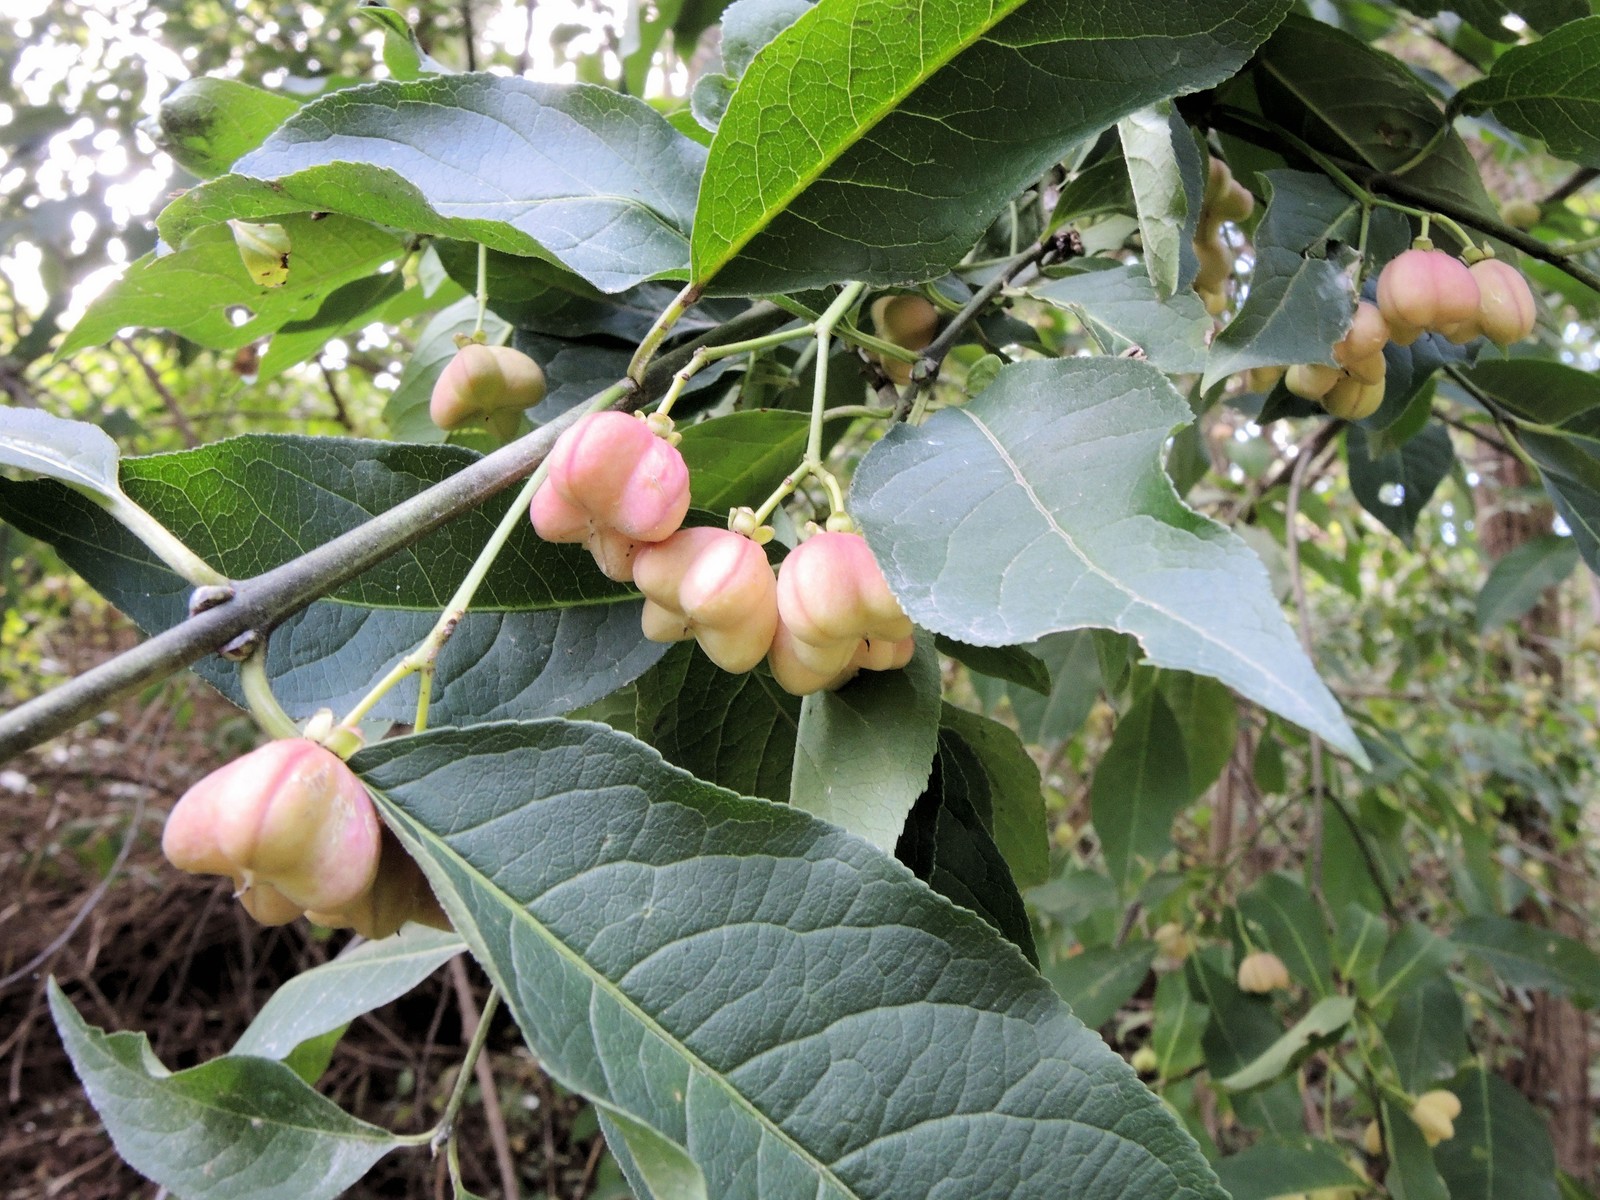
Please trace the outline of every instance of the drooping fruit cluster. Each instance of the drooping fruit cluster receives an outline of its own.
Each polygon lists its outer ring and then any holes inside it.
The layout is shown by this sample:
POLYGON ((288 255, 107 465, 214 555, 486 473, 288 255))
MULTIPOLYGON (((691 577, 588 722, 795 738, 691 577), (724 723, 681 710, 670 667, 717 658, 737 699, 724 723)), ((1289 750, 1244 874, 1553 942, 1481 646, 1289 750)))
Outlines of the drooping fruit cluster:
POLYGON ((1193 285, 1211 316, 1218 316, 1226 309, 1228 301, 1226 286, 1233 273, 1234 256, 1221 230, 1224 222, 1238 223, 1247 220, 1254 210, 1254 198, 1250 191, 1237 181, 1223 159, 1210 158, 1207 183, 1194 237, 1194 246, 1199 266, 1193 285))
POLYGON ((1379 308, 1365 300, 1357 305, 1349 331, 1332 349, 1332 356, 1339 365, 1300 364, 1290 367, 1285 377, 1285 386, 1292 393, 1319 403, 1333 415, 1349 420, 1358 420, 1371 415, 1381 405, 1385 390, 1386 360, 1383 349, 1389 339, 1389 329, 1379 308))
POLYGON ((1269 952, 1259 951, 1246 955, 1240 962, 1237 973, 1237 984, 1241 991, 1253 994, 1266 994, 1276 990, 1285 990, 1290 986, 1290 980, 1286 966, 1278 956, 1269 952))
POLYGON ((172 864, 187 872, 230 876, 243 907, 261 924, 280 926, 302 915, 329 927, 352 927, 368 937, 387 936, 408 920, 449 928, 418 866, 382 826, 365 787, 338 756, 314 741, 298 738, 271 742, 215 771, 191 787, 175 805, 163 832, 163 851, 172 864))
POLYGON ((658 436, 645 419, 614 411, 587 414, 561 435, 549 455, 547 479, 533 497, 530 513, 535 530, 547 541, 586 544, 604 574, 618 581, 632 580, 635 556, 642 545, 662 542, 678 530, 689 508, 689 476, 682 456, 666 437, 658 436))
POLYGON ((435 382, 430 401, 430 419, 443 430, 455 430, 475 420, 482 420, 496 436, 506 441, 515 435, 523 411, 543 401, 547 384, 541 367, 531 357, 510 347, 468 343, 458 351, 435 382))
MULTIPOLYGON (((870 308, 874 329, 880 338, 908 350, 921 351, 934 341, 939 325, 939 314, 935 306, 922 296, 903 294, 878 298, 870 308)), ((910 381, 913 363, 886 357, 879 362, 885 375, 902 388, 910 381)))
POLYGON ((740 673, 753 669, 768 653, 778 623, 775 579, 765 554, 753 539, 729 530, 704 527, 679 530, 666 540, 643 548, 635 561, 634 580, 646 598, 642 619, 644 634, 653 641, 670 642, 694 638, 712 661, 729 672, 740 673))

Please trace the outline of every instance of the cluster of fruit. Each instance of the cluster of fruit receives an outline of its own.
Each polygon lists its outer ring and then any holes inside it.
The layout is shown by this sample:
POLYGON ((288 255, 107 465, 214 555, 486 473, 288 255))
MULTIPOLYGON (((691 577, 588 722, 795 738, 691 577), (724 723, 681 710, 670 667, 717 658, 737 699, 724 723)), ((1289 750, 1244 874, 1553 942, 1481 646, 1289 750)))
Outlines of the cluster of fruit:
POLYGON ((1433 247, 1423 238, 1412 247, 1389 262, 1377 278, 1377 304, 1359 301, 1348 332, 1331 350, 1337 366, 1317 363, 1292 365, 1285 376, 1285 386, 1296 395, 1318 402, 1334 416, 1356 421, 1371 415, 1381 404, 1385 393, 1386 343, 1409 346, 1425 332, 1434 332, 1459 345, 1483 336, 1503 347, 1530 335, 1537 317, 1533 296, 1525 280, 1513 266, 1480 251, 1468 251, 1471 264, 1433 247))
POLYGON ((547 541, 585 544, 608 577, 635 583, 646 599, 642 619, 645 636, 659 642, 695 639, 714 663, 730 672, 746 672, 766 658, 778 683, 796 696, 838 687, 862 670, 888 670, 904 666, 913 652, 912 626, 895 599, 863 538, 838 517, 786 556, 775 578, 762 544, 771 534, 747 509, 734 512, 733 528, 680 528, 689 508, 689 472, 669 433, 649 420, 612 411, 586 415, 560 437, 547 460, 548 476, 533 498, 530 515, 535 529, 547 541))
POLYGON ((164 855, 182 871, 231 877, 242 906, 263 925, 283 925, 303 915, 323 926, 354 929, 370 939, 388 936, 409 920, 443 929, 451 927, 417 865, 380 821, 365 786, 337 755, 313 740, 298 738, 273 741, 207 775, 181 797, 167 820, 162 840, 164 855))
MULTIPOLYGON (((1430 1148, 1455 1136, 1454 1121, 1462 1112, 1461 1100, 1449 1090, 1437 1089, 1422 1093, 1417 1098, 1410 1112, 1411 1119, 1418 1127, 1430 1148)), ((1370 1154, 1376 1156, 1383 1151, 1383 1138, 1378 1122, 1374 1121, 1369 1123, 1364 1132, 1363 1147, 1370 1154)))
POLYGON ((1228 165, 1222 159, 1210 158, 1207 182, 1193 243, 1199 266, 1193 285, 1211 316, 1219 316, 1228 306, 1227 284, 1233 273, 1234 255, 1224 236, 1222 227, 1225 222, 1239 223, 1248 219, 1254 210, 1254 198, 1250 191, 1234 178, 1228 165))

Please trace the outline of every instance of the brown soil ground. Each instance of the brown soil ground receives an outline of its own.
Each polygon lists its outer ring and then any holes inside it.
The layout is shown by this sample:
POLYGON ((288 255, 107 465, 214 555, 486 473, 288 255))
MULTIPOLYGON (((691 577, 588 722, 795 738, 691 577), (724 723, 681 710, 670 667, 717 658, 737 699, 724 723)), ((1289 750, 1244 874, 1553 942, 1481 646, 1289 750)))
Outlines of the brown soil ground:
MULTIPOLYGON (((315 931, 304 922, 270 930, 255 925, 232 900, 227 882, 184 875, 167 865, 158 848, 162 824, 173 800, 203 774, 255 744, 250 721, 192 676, 175 680, 0 769, 0 1114, 0 1200, 155 1198, 160 1190, 121 1162, 73 1073, 45 1005, 45 979, 54 976, 89 1022, 108 1030, 146 1031, 157 1056, 172 1070, 194 1065, 226 1051, 281 981, 336 954, 350 935, 315 931)), ((521 1196, 560 1199, 615 1195, 615 1174, 583 1105, 548 1082, 501 1011, 487 1050, 503 1117, 492 1127, 475 1095, 464 1111, 460 1143, 465 1184, 484 1197, 505 1196, 499 1162, 513 1163, 521 1196)), ((407 1134, 432 1127, 449 1093, 464 1047, 454 974, 468 981, 476 1014, 487 989, 475 965, 442 969, 411 994, 354 1022, 318 1087, 356 1116, 407 1134)), ((355 1197, 447 1197, 444 1157, 409 1149, 392 1154, 347 1195, 355 1197)), ((75 624, 71 646, 50 646, 67 672, 84 669, 136 639, 113 613, 75 624)))

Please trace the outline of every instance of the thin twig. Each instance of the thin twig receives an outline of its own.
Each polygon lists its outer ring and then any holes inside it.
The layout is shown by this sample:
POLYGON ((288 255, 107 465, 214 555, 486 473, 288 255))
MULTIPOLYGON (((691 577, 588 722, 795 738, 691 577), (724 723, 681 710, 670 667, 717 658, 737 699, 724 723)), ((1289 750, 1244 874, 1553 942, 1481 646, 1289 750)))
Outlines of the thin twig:
MULTIPOLYGON (((293 561, 233 586, 231 597, 0 717, 0 763, 66 730, 118 700, 205 657, 246 632, 267 631, 292 614, 401 549, 525 479, 540 464, 558 435, 582 413, 581 405, 530 434, 472 464, 447 479, 293 561)), ((659 395, 700 345, 748 338, 773 329, 790 317, 775 305, 759 304, 715 330, 660 357, 647 374, 644 384, 616 407, 625 411, 640 408, 659 395)))
POLYGON ((355 426, 327 365, 319 359, 318 366, 330 397, 333 403, 337 421, 344 427, 352 432, 356 432, 355 426))
MULTIPOLYGON (((474 1068, 481 1095, 481 1101, 495 1154, 505 1200, 518 1200, 520 1190, 515 1161, 511 1152, 507 1130, 488 1056, 480 1051, 476 1056, 474 1068)), ((461 1016, 463 1036, 469 1043, 478 1040, 480 1021, 463 957, 458 955, 450 960, 449 971, 461 1016)))
POLYGON ((169 413, 186 446, 192 448, 198 446, 201 440, 189 419, 182 409, 176 397, 166 385, 154 367, 144 359, 133 340, 120 336, 117 340, 135 361, 169 413))

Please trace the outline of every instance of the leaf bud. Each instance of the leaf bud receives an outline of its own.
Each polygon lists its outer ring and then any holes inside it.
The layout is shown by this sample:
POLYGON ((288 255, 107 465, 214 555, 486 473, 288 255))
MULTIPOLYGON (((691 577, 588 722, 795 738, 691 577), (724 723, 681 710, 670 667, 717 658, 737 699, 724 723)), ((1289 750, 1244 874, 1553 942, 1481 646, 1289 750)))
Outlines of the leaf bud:
POLYGON ((1266 994, 1276 990, 1283 990, 1289 987, 1290 979, 1285 965, 1278 956, 1269 952, 1259 951, 1246 955, 1240 962, 1237 973, 1237 984, 1241 991, 1252 994, 1266 994))
POLYGON ((273 741, 211 773, 188 790, 172 810, 163 833, 163 852, 174 865, 189 872, 227 875, 234 879, 246 909, 264 923, 282 924, 308 908, 336 908, 357 898, 371 885, 379 862, 381 825, 363 784, 336 754, 305 738, 273 741))

